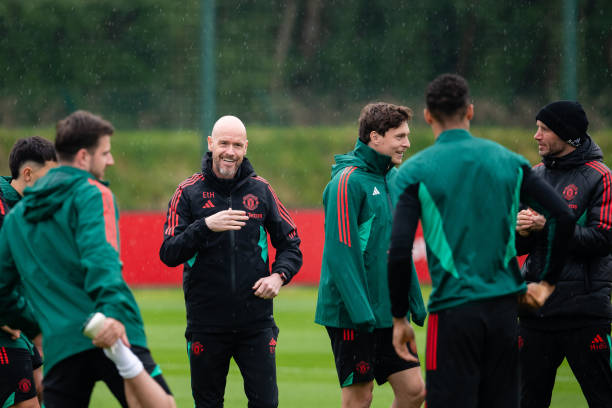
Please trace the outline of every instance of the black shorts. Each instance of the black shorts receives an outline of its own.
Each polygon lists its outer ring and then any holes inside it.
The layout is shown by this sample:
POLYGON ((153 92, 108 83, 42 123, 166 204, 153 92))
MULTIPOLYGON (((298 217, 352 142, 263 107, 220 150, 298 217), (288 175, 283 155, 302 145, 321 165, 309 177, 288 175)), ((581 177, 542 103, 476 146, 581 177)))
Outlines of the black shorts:
POLYGON ((504 297, 472 302, 429 314, 427 332, 426 367, 426 403, 428 408, 453 407, 479 407, 518 408, 519 400, 517 296, 513 295, 504 297))
POLYGON ((352 329, 326 327, 329 335, 338 376, 341 387, 346 387, 358 383, 370 382, 375 379, 379 385, 384 384, 390 375, 397 372, 421 366, 419 362, 409 362, 398 356, 392 344, 392 328, 375 329, 373 332, 359 331, 352 329))
POLYGON ((0 407, 8 400, 12 401, 6 405, 9 406, 36 397, 37 393, 33 377, 32 354, 28 349, 0 347, 0 407))
MULTIPOLYGON (((93 388, 97 381, 104 381, 113 395, 117 398, 122 407, 128 407, 124 389, 124 380, 119 374, 113 362, 107 358, 102 349, 96 348, 73 355, 59 362, 44 376, 43 383, 44 392, 43 399, 45 408, 79 408, 88 406, 93 388)), ((171 393, 158 365, 154 361, 148 349, 136 346, 130 348, 141 361, 145 369, 162 388, 171 396, 171 393)))
POLYGON ((279 332, 277 326, 259 329, 239 330, 230 332, 212 333, 187 333, 191 378, 192 393, 196 408, 213 408, 222 407, 227 376, 231 357, 239 368, 244 380, 244 390, 248 400, 248 407, 269 408, 276 408, 278 404, 278 390, 276 376, 276 349, 279 332))

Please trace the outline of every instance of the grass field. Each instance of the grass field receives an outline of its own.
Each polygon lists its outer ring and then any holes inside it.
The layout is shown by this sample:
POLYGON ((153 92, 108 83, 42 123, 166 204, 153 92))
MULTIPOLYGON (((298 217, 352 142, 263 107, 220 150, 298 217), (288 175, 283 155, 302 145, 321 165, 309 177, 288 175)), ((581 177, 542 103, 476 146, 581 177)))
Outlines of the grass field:
MULTIPOLYGON (((323 328, 313 323, 316 298, 316 288, 306 287, 285 287, 275 302, 275 316, 280 332, 277 348, 277 359, 280 406, 288 408, 328 408, 340 406, 340 393, 328 338, 323 328)), ((189 371, 184 337, 185 319, 183 296, 180 289, 136 289, 134 293, 141 308, 150 345, 155 359, 159 363, 174 394, 179 408, 193 407, 190 388, 189 371)), ((551 408, 578 408, 587 406, 577 383, 565 362, 558 372, 551 408)), ((228 378, 225 399, 225 408, 246 408, 246 400, 242 388, 242 380, 236 365, 232 363, 228 378)), ((92 398, 91 406, 103 408, 118 406, 104 385, 99 383, 92 398)), ((393 398, 390 386, 375 387, 373 407, 389 407, 393 398)), ((417 341, 420 354, 425 355, 425 329, 417 328, 417 341)), ((426 297, 430 288, 424 288, 426 297)))

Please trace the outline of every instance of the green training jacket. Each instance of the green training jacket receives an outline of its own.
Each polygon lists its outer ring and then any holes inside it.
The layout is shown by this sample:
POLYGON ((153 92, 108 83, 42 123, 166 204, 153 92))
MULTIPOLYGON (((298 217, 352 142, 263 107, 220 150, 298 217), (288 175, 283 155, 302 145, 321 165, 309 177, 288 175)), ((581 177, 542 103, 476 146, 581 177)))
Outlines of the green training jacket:
MULTIPOLYGON (((12 177, 2 176, 0 179, 0 194, 4 202, 9 207, 4 209, 7 212, 19 202, 21 198, 19 194, 11 185, 12 177)), ((23 332, 17 340, 12 340, 11 335, 0 329, 0 347, 16 348, 32 350, 33 345, 23 332)), ((0 326, 5 323, 0 322, 0 326)))
MULTIPOLYGON (((387 256, 391 233, 393 208, 397 200, 395 192, 390 190, 390 185, 397 172, 388 156, 380 154, 358 140, 355 149, 347 154, 335 156, 336 164, 332 166, 332 177, 323 194, 325 217, 325 240, 315 319, 316 323, 326 326, 341 328, 350 328, 370 331, 376 328, 387 328, 393 326, 387 276, 387 256)), ((410 293, 410 313, 414 322, 422 326, 426 313, 416 273, 413 265, 413 283, 410 293)))
POLYGON ((397 188, 402 192, 410 185, 418 185, 418 195, 421 206, 421 220, 427 248, 427 257, 433 289, 429 301, 429 312, 434 312, 472 301, 524 292, 526 287, 518 268, 515 245, 515 228, 523 173, 522 166, 530 166, 526 159, 494 142, 474 137, 467 130, 453 129, 440 134, 434 145, 418 153, 402 164, 395 179, 397 188))
POLYGON ((146 341, 139 309, 131 292, 122 277, 119 250, 118 212, 112 192, 107 186, 93 177, 89 172, 69 166, 61 166, 51 170, 31 188, 26 188, 24 197, 9 213, 0 232, 0 320, 27 332, 35 326, 34 316, 27 310, 29 303, 42 331, 46 373, 61 360, 83 351, 95 348, 90 340, 81 333, 83 324, 92 312, 99 311, 122 322, 125 326, 130 344, 146 347, 146 341), (25 297, 20 297, 17 288, 22 283, 25 297))

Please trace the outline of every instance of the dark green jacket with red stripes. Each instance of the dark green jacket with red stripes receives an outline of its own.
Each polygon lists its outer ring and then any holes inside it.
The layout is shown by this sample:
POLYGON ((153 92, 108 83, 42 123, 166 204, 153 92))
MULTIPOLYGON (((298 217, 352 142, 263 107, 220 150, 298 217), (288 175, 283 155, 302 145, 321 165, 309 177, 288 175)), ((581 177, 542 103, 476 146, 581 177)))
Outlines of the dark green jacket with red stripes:
MULTIPOLYGON (((332 166, 332 177, 323 194, 323 202, 325 209, 325 238, 315 322, 325 326, 366 330, 392 327, 392 319, 387 276, 387 254, 391 233, 393 209, 398 195, 389 189, 398 170, 393 166, 390 157, 378 153, 359 140, 354 150, 346 154, 335 156, 336 164, 332 166)), ((414 265, 411 272, 413 276, 410 297, 410 312, 414 321, 422 326, 426 314, 414 265)))
POLYGON ((255 296, 252 287, 256 281, 273 273, 280 273, 286 285, 302 266, 302 257, 297 229, 290 215, 266 180, 257 176, 249 161, 245 157, 233 180, 218 179, 212 170, 212 159, 209 151, 203 158, 202 173, 197 173, 180 184, 170 201, 164 228, 164 239, 160 249, 160 259, 169 266, 184 264, 183 283, 187 314, 187 335, 194 332, 221 332, 230 330, 272 327, 275 323, 273 317, 273 301, 255 296), (207 227, 204 218, 229 208, 246 211, 249 218, 244 227, 235 231, 214 232, 207 227), (270 269, 267 234, 276 251, 275 260, 270 269))

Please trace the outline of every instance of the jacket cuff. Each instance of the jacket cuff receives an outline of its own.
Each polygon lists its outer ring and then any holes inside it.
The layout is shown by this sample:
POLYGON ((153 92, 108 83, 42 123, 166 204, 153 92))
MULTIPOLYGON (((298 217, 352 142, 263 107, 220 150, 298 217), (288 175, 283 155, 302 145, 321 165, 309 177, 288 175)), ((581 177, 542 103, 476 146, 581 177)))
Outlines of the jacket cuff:
POLYGON ((288 284, 291 279, 291 277, 287 271, 283 269, 278 269, 271 272, 274 273, 279 274, 283 282, 283 286, 287 284, 288 284))

